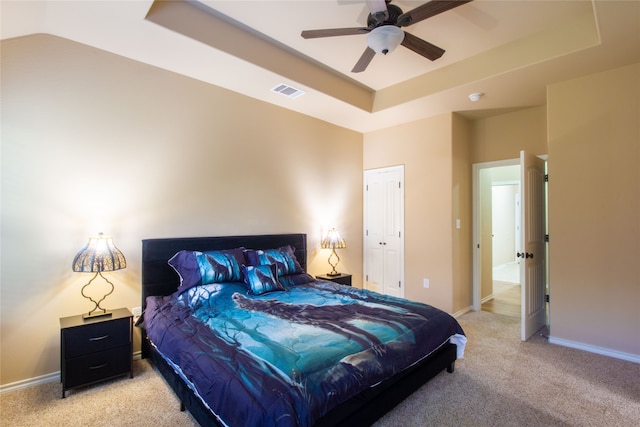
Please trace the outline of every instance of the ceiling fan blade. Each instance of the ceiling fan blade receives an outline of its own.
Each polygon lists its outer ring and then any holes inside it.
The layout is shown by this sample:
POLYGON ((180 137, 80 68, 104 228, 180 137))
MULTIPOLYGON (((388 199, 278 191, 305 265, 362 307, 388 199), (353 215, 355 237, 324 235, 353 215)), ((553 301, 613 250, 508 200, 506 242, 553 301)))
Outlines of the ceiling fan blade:
POLYGON ((301 36, 306 39, 314 38, 318 38, 338 36, 357 35, 369 33, 370 29, 365 27, 359 27, 357 28, 340 28, 330 29, 310 30, 306 30, 301 32, 301 36))
POLYGON ((473 0, 433 0, 415 8, 399 16, 397 21, 398 25, 402 27, 414 24, 423 20, 439 14, 465 4, 473 0))
POLYGON ((375 51, 368 47, 367 47, 360 58, 355 65, 351 71, 355 73, 363 72, 367 67, 370 63, 375 55, 375 51))
POLYGON ((432 61, 433 61, 441 57, 445 52, 445 50, 422 39, 407 32, 405 32, 405 36, 401 44, 403 46, 407 48, 432 61))

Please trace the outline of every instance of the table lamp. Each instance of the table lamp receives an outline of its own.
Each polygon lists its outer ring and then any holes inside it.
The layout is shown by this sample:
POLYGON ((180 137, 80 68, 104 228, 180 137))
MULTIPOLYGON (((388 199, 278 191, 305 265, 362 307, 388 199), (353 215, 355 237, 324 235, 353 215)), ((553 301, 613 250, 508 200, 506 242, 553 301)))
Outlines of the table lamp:
POLYGON ((87 313, 83 314, 83 318, 87 319, 102 316, 108 316, 112 313, 100 306, 100 303, 109 295, 114 291, 114 285, 101 274, 105 271, 115 271, 126 267, 126 261, 124 255, 114 245, 111 237, 105 237, 102 232, 96 237, 90 237, 88 244, 77 253, 73 261, 72 267, 74 272, 96 273, 82 288, 81 291, 82 296, 94 303, 93 309, 87 313), (85 289, 99 276, 111 286, 110 291, 97 301, 85 294, 85 289))
POLYGON ((335 228, 331 228, 321 242, 321 247, 324 249, 331 249, 332 251, 328 259, 329 264, 332 268, 331 272, 327 273, 328 276, 337 276, 341 274, 336 271, 336 267, 340 260, 335 250, 335 249, 339 249, 346 248, 346 243, 335 228), (332 263, 332 259, 334 256, 336 260, 335 263, 332 263))

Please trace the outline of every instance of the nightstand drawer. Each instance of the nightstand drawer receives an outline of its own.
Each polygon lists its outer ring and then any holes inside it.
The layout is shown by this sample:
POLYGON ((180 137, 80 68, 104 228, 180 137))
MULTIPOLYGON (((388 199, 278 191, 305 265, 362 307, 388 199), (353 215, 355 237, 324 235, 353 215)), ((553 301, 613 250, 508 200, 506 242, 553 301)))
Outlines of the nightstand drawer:
POLYGON ((72 358, 122 346, 128 346, 130 342, 130 318, 124 318, 111 321, 92 324, 88 324, 80 327, 64 329, 63 333, 64 347, 65 351, 64 358, 72 358))
POLYGON ((131 369, 131 354, 130 347, 128 344, 122 347, 108 350, 102 352, 70 359, 66 361, 66 376, 65 387, 69 388, 90 383, 122 374, 129 373, 131 369))

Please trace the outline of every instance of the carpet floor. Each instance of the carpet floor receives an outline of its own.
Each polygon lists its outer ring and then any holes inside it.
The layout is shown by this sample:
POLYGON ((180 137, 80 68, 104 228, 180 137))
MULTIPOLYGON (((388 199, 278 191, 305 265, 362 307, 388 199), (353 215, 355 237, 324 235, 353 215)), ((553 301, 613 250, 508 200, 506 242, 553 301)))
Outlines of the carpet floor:
MULTIPOLYGON (((454 374, 443 372, 418 390, 376 423, 374 427, 472 426, 638 426, 640 419, 640 364, 616 359, 550 344, 543 336, 537 335, 524 344, 519 339, 519 320, 483 311, 464 314, 459 320, 469 339, 465 358, 456 362, 454 374)), ((57 381, 0 394, 0 426, 61 426, 198 426, 188 412, 180 412, 178 401, 164 381, 146 360, 134 361, 134 379, 124 377, 89 387, 70 390, 65 399, 61 399, 61 385, 57 381)))

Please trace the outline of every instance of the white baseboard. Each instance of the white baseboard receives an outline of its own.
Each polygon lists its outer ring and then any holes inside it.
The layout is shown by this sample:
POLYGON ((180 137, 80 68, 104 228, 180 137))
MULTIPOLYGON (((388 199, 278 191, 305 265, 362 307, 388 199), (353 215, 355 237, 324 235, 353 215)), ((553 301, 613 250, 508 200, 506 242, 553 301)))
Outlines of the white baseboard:
POLYGON ((640 355, 622 352, 606 348, 586 344, 549 336, 548 342, 554 344, 586 351, 619 359, 633 362, 640 363, 640 355))
MULTIPOLYGON (((18 381, 11 383, 0 385, 0 394, 4 393, 18 390, 56 381, 60 382, 60 371, 55 372, 23 380, 18 381)), ((141 359, 141 352, 139 351, 133 353, 133 359, 137 360, 141 359)))
POLYGON ((454 318, 458 318, 463 315, 471 311, 474 311, 472 306, 468 306, 464 308, 452 314, 452 315, 454 318))
POLYGON ((493 293, 481 299, 481 304, 483 304, 493 299, 494 297, 493 293))
POLYGON ((42 384, 56 381, 60 381, 60 371, 19 381, 14 382, 8 384, 0 385, 0 394, 4 393, 18 390, 31 387, 42 384))

